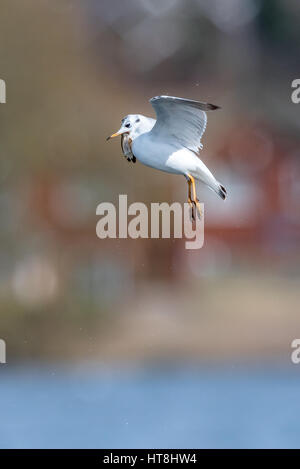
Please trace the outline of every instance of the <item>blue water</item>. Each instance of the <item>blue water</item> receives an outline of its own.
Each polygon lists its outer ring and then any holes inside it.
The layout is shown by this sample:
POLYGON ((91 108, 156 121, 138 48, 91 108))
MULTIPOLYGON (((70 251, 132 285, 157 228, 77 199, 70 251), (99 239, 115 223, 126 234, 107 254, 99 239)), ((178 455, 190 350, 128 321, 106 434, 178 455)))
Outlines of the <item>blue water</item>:
POLYGON ((155 367, 110 369, 93 366, 77 368, 57 367, 49 364, 38 367, 28 366, 13 367, 0 365, 0 448, 226 448, 300 448, 300 367, 293 365, 287 369, 266 365, 258 368, 250 365, 234 367, 155 367))

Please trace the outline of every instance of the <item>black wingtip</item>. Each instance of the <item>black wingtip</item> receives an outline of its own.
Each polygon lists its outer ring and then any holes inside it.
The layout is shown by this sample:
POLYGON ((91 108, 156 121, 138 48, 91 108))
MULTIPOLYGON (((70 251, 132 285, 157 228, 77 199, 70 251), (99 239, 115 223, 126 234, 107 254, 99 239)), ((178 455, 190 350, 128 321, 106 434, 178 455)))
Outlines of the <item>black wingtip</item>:
POLYGON ((219 187, 219 191, 218 193, 220 197, 224 200, 225 200, 227 196, 227 192, 225 187, 224 186, 220 184, 219 187))
POLYGON ((216 110, 222 108, 219 106, 215 105, 211 103, 202 102, 178 97, 164 95, 160 95, 154 97, 149 100, 150 103, 153 104, 157 101, 164 100, 168 102, 170 102, 189 105, 195 108, 197 108, 204 111, 216 110))
POLYGON ((209 103, 207 103, 207 109, 210 110, 214 110, 221 109, 221 108, 220 106, 209 103))

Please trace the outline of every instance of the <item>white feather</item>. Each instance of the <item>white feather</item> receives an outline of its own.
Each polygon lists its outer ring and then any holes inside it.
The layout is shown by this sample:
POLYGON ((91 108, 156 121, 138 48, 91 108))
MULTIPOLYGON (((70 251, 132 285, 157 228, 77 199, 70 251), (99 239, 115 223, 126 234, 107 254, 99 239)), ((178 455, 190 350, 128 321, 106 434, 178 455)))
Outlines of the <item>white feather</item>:
POLYGON ((182 146, 187 148, 197 153, 202 148, 201 139, 205 131, 207 123, 207 116, 205 110, 211 110, 219 108, 211 104, 181 98, 166 96, 159 96, 151 99, 150 101, 157 115, 157 120, 153 128, 151 133, 160 139, 167 139, 171 142, 178 143, 182 146))

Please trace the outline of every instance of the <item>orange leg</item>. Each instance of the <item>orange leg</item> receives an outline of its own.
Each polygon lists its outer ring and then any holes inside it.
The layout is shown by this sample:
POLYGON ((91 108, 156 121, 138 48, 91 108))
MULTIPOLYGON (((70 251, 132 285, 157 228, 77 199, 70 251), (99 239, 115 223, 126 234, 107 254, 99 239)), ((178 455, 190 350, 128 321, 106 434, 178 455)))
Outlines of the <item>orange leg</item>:
POLYGON ((197 197, 196 191, 195 180, 191 175, 189 175, 190 179, 190 184, 192 184, 193 192, 193 198, 192 203, 194 203, 200 219, 201 217, 202 219, 202 212, 201 207, 199 201, 197 197))
POLYGON ((188 202, 191 208, 191 214, 192 220, 195 220, 194 209, 194 207, 191 192, 191 187, 192 183, 190 177, 188 180, 187 178, 188 186, 188 202))

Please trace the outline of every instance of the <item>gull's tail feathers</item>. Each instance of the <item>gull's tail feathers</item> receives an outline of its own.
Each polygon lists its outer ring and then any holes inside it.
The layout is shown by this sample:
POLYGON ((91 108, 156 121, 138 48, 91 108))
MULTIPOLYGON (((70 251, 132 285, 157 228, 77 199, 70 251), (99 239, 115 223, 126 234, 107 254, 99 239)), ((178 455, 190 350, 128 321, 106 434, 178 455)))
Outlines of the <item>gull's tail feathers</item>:
POLYGON ((193 173, 191 173, 195 178, 205 184, 212 190, 216 193, 224 200, 225 200, 227 196, 227 192, 225 187, 218 181, 216 179, 207 167, 203 162, 203 161, 199 159, 198 162, 197 166, 197 170, 193 173))
POLYGON ((218 192, 217 192, 220 197, 224 200, 225 200, 227 196, 227 192, 225 187, 219 183, 218 190, 218 192))

